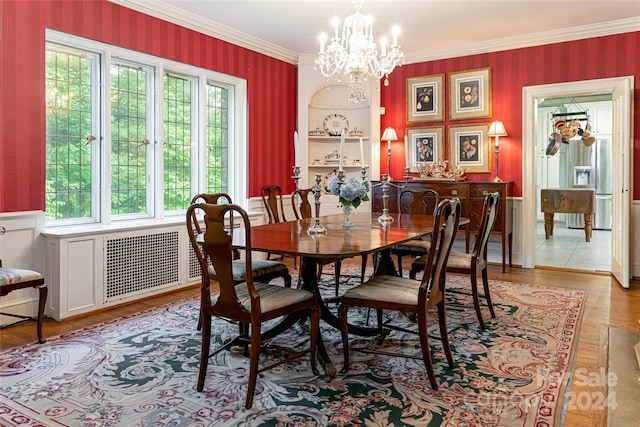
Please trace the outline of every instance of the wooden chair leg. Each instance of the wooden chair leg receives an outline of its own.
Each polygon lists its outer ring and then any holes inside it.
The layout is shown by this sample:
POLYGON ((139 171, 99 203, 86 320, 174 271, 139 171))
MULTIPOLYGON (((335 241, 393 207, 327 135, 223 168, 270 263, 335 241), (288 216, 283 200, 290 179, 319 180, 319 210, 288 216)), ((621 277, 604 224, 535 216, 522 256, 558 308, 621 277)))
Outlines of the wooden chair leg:
POLYGON ((338 316, 340 323, 341 329, 341 333, 343 345, 343 367, 340 373, 344 373, 348 372, 349 366, 349 353, 348 330, 348 321, 347 316, 348 306, 340 305, 338 312, 338 316))
POLYGON ((471 284, 474 307, 479 321, 480 326, 484 329, 485 325, 483 320, 479 300, 478 288, 477 283, 477 272, 473 268, 470 277, 471 275, 471 284))
POLYGON ((259 360, 261 340, 261 324, 259 321, 251 324, 251 337, 250 360, 249 378, 245 406, 246 409, 251 409, 257 381, 259 366, 259 360))
POLYGON ((46 341, 43 337, 42 330, 43 324, 44 314, 48 292, 48 289, 46 283, 38 287, 39 293, 39 299, 37 321, 37 335, 39 343, 43 343, 46 341))
POLYGON ((360 284, 362 284, 364 283, 364 279, 366 268, 368 255, 367 254, 363 254, 365 255, 362 255, 361 274, 360 277, 360 284))
POLYGON ((441 338, 443 347, 448 363, 451 368, 455 368, 455 364, 453 360, 452 353, 450 347, 450 343, 448 337, 448 333, 446 321, 446 315, 445 304, 444 300, 437 304, 438 316, 441 338))
POLYGON ((490 295, 488 280, 488 276, 486 267, 482 271, 482 276, 485 298, 487 302, 491 315, 492 319, 496 317, 495 314, 490 295))
POLYGON ((419 312, 417 315, 418 328, 423 358, 427 372, 430 384, 432 389, 436 391, 438 390, 438 385, 435 376, 431 359, 430 353, 430 349, 428 337, 428 332, 427 319, 426 312, 419 312))
POLYGON ((319 320, 320 322, 320 310, 319 306, 315 306, 312 310, 310 314, 310 322, 311 326, 310 331, 310 362, 312 371, 315 375, 319 375, 319 371, 317 367, 316 360, 316 350, 318 341, 320 337, 319 320))

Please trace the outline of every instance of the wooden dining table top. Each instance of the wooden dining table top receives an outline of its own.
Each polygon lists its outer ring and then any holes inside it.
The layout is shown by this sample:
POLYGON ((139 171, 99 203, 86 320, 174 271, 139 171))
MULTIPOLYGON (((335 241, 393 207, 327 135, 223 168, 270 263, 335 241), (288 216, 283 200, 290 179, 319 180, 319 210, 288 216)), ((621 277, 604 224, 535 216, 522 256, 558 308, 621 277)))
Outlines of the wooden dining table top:
MULTIPOLYGON (((342 257, 347 258, 388 248, 396 244, 429 234, 433 229, 434 216, 428 215, 404 214, 390 214, 395 220, 383 228, 377 220, 381 213, 363 213, 351 214, 351 221, 356 225, 348 230, 340 225, 344 220, 344 214, 335 214, 320 217, 320 225, 327 230, 326 234, 316 235, 308 235, 307 230, 314 225, 314 219, 304 219, 260 225, 251 227, 251 246, 253 250, 273 253, 294 255, 320 259, 342 257)), ((468 223, 468 219, 461 218, 460 224, 468 223)))

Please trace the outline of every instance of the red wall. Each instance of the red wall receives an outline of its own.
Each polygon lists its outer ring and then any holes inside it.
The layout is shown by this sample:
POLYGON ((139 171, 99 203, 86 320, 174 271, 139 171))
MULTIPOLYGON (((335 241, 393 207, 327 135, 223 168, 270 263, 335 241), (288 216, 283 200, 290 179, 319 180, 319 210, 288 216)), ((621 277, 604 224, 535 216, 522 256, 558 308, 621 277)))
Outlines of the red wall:
POLYGON ((131 10, 106 1, 54 0, 24 1, 0 0, 0 179, 0 212, 44 210, 45 152, 45 87, 44 64, 45 28, 52 29, 243 78, 248 82, 248 192, 250 196, 259 196, 262 184, 280 184, 284 190, 293 191, 294 185, 290 177, 293 160, 293 133, 296 128, 297 70, 295 66, 131 10))
MULTIPOLYGON (((500 139, 500 177, 505 180, 514 181, 513 196, 522 196, 522 87, 528 86, 634 75, 635 79, 634 102, 634 178, 634 200, 640 199, 640 64, 638 59, 640 50, 640 31, 623 34, 541 46, 406 65, 395 70, 389 78, 390 86, 381 88, 381 106, 386 107, 386 114, 381 117, 381 130, 392 125, 401 139, 408 127, 433 126, 445 125, 445 148, 448 143, 448 125, 475 123, 488 123, 493 120, 502 120, 509 135, 500 139), (448 75, 445 76, 445 122, 406 124, 406 78, 470 70, 491 66, 492 76, 492 117, 485 119, 462 120, 448 121, 449 102, 446 95, 448 91, 448 75)), ((403 143, 394 143, 392 150, 391 176, 402 176, 405 161, 403 143)), ((489 181, 494 174, 469 174, 470 181, 489 181)), ((382 144, 381 157, 385 162, 381 169, 386 171, 386 145, 382 144)), ((494 165, 492 148, 492 169, 494 165)))
MULTIPOLYGON (((248 81, 248 136, 249 140, 248 195, 257 197, 263 184, 280 184, 287 193, 293 189, 290 168, 293 162, 292 134, 296 127, 297 70, 295 66, 104 1, 58 0, 22 1, 0 0, 0 213, 44 209, 45 143, 44 55, 45 27, 240 77, 248 81)), ((492 118, 439 123, 444 124, 485 123, 493 119, 502 119, 510 136, 500 138, 500 177, 514 182, 514 196, 521 196, 522 87, 526 86, 631 75, 635 75, 634 110, 634 172, 634 199, 640 199, 640 68, 638 61, 640 49, 640 31, 626 34, 407 65, 393 71, 389 86, 381 89, 381 105, 387 108, 381 127, 394 126, 400 135, 406 134, 405 78, 410 77, 492 67, 492 118)), ((391 176, 401 176, 404 165, 404 146, 396 143, 393 148, 391 176)), ((469 180, 491 180, 492 174, 475 174, 469 180)), ((381 152, 381 169, 386 170, 386 152, 381 152)), ((445 111, 449 110, 445 95, 445 111)))

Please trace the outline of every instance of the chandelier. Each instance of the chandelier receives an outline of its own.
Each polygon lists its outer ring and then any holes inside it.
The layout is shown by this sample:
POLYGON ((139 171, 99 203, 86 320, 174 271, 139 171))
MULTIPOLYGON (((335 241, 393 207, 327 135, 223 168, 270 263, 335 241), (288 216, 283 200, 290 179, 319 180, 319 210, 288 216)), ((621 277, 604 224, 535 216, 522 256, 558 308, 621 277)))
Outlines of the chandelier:
POLYGON ((380 41, 380 55, 374 42, 371 16, 360 13, 364 0, 352 0, 356 12, 344 20, 342 31, 342 37, 339 37, 339 18, 333 18, 334 35, 330 40, 328 46, 324 47, 328 38, 323 33, 320 37, 320 49, 315 60, 315 67, 327 78, 337 75, 340 82, 344 75, 349 75, 348 99, 353 102, 366 101, 364 83, 370 75, 378 80, 385 76, 384 85, 388 87, 388 76, 396 66, 401 66, 404 62, 404 56, 398 44, 399 27, 394 26, 391 46, 387 49, 388 40, 383 36, 380 41))

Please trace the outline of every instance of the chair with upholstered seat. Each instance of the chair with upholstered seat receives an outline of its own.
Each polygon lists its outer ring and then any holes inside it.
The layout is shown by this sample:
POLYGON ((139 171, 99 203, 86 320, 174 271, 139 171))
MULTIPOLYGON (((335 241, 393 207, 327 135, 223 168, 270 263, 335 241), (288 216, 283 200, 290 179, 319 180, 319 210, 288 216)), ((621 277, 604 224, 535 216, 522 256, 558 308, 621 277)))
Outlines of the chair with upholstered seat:
POLYGON ((314 374, 319 374, 315 362, 316 345, 319 334, 320 310, 314 294, 308 291, 268 284, 255 280, 252 273, 251 226, 248 216, 240 206, 228 204, 218 205, 201 203, 192 205, 187 209, 186 220, 190 243, 197 256, 202 278, 201 289, 202 341, 197 390, 203 391, 209 358, 234 345, 241 345, 244 349, 244 353, 250 357, 248 387, 245 406, 248 410, 252 405, 259 373, 310 353, 311 366, 314 374), (310 345, 308 349, 288 349, 285 356, 275 362, 260 366, 260 352, 262 345, 262 324, 267 321, 289 315, 297 315, 301 320, 310 317, 310 345), (212 317, 227 319, 239 323, 240 329, 237 336, 211 353, 212 317), (233 275, 233 246, 235 241, 243 243, 245 250, 245 260, 246 281, 238 283, 233 275), (203 236, 197 236, 193 220, 195 212, 203 214, 205 228, 203 236), (212 294, 210 268, 215 269, 220 291, 212 294), (226 227, 230 216, 235 216, 242 226, 236 229, 226 227))
POLYGON ((33 320, 37 322, 37 336, 39 344, 47 341, 43 338, 42 329, 48 289, 41 274, 35 271, 23 269, 5 268, 2 267, 2 263, 0 260, 0 296, 5 296, 11 292, 21 289, 33 288, 38 290, 39 297, 37 317, 28 316, 9 313, 0 313, 0 314, 21 319, 1 326, 4 328, 26 320, 33 320))
MULTIPOLYGON (((312 218, 313 217, 310 199, 313 195, 312 188, 307 189, 297 189, 292 192, 291 197, 292 206, 296 219, 312 218)), ((318 259, 318 279, 322 275, 323 265, 334 264, 335 290, 335 296, 339 297, 339 290, 342 260, 338 259, 318 259)), ((360 277, 360 283, 364 283, 364 277, 366 269, 367 258, 367 254, 363 254, 362 259, 360 277)))
MULTIPOLYGON (((423 189, 419 190, 403 189, 398 196, 398 213, 403 214, 414 214, 431 215, 438 205, 438 193, 432 189, 423 189)), ((396 245, 391 249, 391 253, 397 257, 399 275, 403 276, 402 258, 406 256, 414 257, 415 258, 427 254, 431 245, 429 237, 425 237, 425 239, 420 238, 401 243, 396 245)))
MULTIPOLYGON (((292 280, 287 266, 281 262, 270 260, 253 260, 252 265, 252 273, 254 278, 259 281, 268 282, 279 277, 283 278, 285 287, 291 287, 292 280)), ((192 198, 192 204, 196 204, 202 202, 210 204, 221 204, 221 202, 228 204, 233 204, 230 196, 225 193, 214 193, 206 194, 198 194, 192 198)), ((234 279, 238 282, 246 281, 245 268, 245 262, 240 260, 240 252, 235 248, 233 249, 234 259, 233 267, 234 279)), ((194 228, 199 235, 202 231, 200 225, 196 218, 193 218, 194 228)), ((234 228, 234 217, 229 218, 229 227, 234 228)), ((215 281, 215 271, 211 271, 212 277, 215 281)))
MULTIPOLYGON (((479 272, 481 273, 484 291, 484 295, 492 318, 496 318, 490 295, 488 283, 487 262, 487 245, 491 231, 496 219, 497 208, 499 201, 499 193, 495 192, 489 194, 485 197, 480 226, 473 250, 470 254, 464 252, 452 251, 449 257, 447 268, 447 272, 470 275, 471 281, 471 290, 473 298, 474 307, 481 327, 484 328, 484 324, 479 299, 477 276, 479 272)), ((410 273, 410 277, 415 278, 418 271, 424 269, 426 258, 423 256, 414 261, 410 273)))
POLYGON ((458 198, 440 202, 434 213, 434 221, 431 249, 428 253, 425 273, 421 281, 389 275, 374 276, 364 283, 348 290, 343 294, 339 314, 344 352, 344 363, 343 372, 347 372, 349 367, 348 308, 359 307, 376 310, 379 339, 375 337, 368 347, 356 349, 361 351, 423 360, 425 365, 431 386, 434 390, 438 389, 431 360, 428 339, 427 312, 433 308, 437 308, 440 331, 443 347, 449 366, 454 368, 447 332, 445 310, 445 270, 449 254, 458 228, 461 206, 458 198), (396 352, 378 346, 370 347, 383 339, 383 327, 416 333, 420 336, 421 355, 396 352), (383 310, 404 312, 415 318, 417 323, 417 331, 382 321, 383 310))

